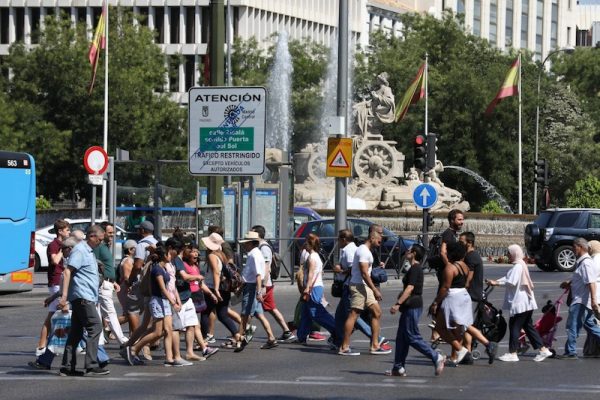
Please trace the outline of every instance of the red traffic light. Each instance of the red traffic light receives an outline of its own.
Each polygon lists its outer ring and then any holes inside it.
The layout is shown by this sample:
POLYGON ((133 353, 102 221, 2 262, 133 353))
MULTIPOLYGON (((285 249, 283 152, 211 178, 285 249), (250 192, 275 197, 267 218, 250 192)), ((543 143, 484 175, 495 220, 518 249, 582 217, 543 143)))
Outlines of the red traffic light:
POLYGON ((415 138, 415 145, 421 145, 425 144, 425 137, 422 135, 417 135, 415 138))

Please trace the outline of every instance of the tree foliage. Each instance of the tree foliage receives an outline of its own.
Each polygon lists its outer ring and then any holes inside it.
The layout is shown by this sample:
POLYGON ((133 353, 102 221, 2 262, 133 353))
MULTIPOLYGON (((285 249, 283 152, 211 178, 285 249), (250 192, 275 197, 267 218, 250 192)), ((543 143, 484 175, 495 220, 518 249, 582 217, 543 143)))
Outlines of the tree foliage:
MULTIPOLYGON (((46 18, 44 31, 40 33, 40 44, 29 51, 21 42, 12 45, 6 65, 14 74, 7 84, 5 96, 11 104, 12 123, 0 123, 0 136, 8 128, 11 139, 8 149, 28 151, 35 157, 37 166, 38 191, 51 199, 85 197, 89 191, 85 181, 82 160, 85 149, 92 145, 103 145, 104 94, 104 51, 100 55, 96 84, 92 94, 88 94, 91 70, 87 56, 89 44, 84 29, 74 27, 68 18, 46 18)), ((184 110, 168 99, 167 95, 157 93, 156 89, 163 86, 166 74, 163 53, 153 42, 153 33, 142 25, 133 26, 131 12, 118 8, 110 13, 109 107, 108 134, 109 154, 113 154, 116 147, 127 149, 135 160, 154 160, 158 158, 181 158, 185 153, 184 110)), ((124 169, 120 178, 133 184, 149 185, 150 174, 128 174, 129 169, 124 169)))
POLYGON ((574 188, 568 191, 566 203, 567 207, 582 208, 600 208, 600 180, 593 175, 589 175, 584 179, 577 181, 574 188))

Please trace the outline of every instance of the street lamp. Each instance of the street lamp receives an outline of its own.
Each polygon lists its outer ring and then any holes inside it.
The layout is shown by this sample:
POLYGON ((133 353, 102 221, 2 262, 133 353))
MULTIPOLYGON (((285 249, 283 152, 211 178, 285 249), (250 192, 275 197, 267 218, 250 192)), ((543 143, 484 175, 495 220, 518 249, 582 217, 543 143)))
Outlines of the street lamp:
MULTIPOLYGON (((534 161, 537 162, 538 160, 539 138, 539 126, 540 104, 540 100, 541 76, 544 70, 544 66, 547 61, 554 55, 560 52, 564 52, 567 54, 571 54, 576 50, 572 47, 566 47, 551 51, 544 59, 539 68, 537 87, 536 114, 535 146, 535 150, 534 161)), ((533 212, 535 214, 537 214, 537 182, 534 182, 534 189, 533 212)))

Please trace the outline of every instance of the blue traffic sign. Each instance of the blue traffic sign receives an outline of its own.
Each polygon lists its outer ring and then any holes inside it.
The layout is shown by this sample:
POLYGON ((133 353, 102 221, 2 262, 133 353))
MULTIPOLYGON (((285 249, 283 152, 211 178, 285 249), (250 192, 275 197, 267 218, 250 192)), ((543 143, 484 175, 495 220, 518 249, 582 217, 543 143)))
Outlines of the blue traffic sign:
POLYGON ((438 194, 436 189, 432 184, 424 183, 419 185, 414 189, 413 194, 413 199, 418 208, 430 208, 435 205, 438 199, 438 194))

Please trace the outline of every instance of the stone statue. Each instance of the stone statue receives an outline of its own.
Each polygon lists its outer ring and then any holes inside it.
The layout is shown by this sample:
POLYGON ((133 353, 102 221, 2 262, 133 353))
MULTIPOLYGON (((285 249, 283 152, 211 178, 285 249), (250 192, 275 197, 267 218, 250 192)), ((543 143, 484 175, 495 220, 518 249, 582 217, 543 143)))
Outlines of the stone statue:
POLYGON ((382 124, 388 124, 394 122, 395 116, 395 100, 388 81, 389 76, 387 72, 382 72, 377 77, 377 83, 379 86, 378 90, 371 91, 371 99, 365 100, 355 105, 353 108, 356 114, 356 122, 363 138, 374 135, 381 135, 382 124))

